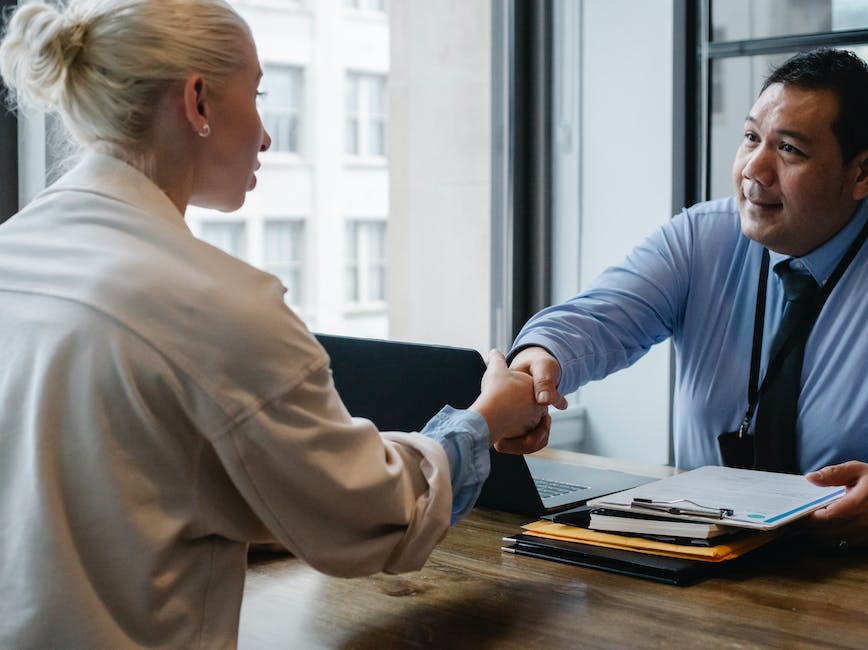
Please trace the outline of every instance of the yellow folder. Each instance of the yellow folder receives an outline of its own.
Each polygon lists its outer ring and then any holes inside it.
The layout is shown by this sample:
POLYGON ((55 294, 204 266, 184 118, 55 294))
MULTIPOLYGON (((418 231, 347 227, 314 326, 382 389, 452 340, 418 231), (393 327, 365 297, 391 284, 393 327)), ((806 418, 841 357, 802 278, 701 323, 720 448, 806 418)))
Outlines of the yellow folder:
POLYGON ((565 541, 582 543, 591 545, 680 558, 719 562, 736 558, 771 541, 780 535, 780 531, 758 532, 747 533, 743 536, 715 546, 695 546, 667 543, 645 538, 602 532, 584 528, 541 520, 522 526, 527 534, 540 537, 565 541))

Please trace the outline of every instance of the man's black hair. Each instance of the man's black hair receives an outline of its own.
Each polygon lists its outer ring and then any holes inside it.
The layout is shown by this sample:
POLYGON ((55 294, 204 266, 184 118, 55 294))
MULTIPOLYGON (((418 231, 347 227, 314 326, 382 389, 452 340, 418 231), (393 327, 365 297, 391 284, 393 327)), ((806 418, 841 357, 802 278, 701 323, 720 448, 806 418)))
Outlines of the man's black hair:
POLYGON ((830 90, 838 97, 839 111, 831 127, 839 143, 845 164, 850 162, 861 151, 868 149, 868 65, 853 52, 829 48, 820 48, 796 54, 774 70, 764 82, 761 92, 766 90, 771 84, 779 83, 809 90, 830 90))

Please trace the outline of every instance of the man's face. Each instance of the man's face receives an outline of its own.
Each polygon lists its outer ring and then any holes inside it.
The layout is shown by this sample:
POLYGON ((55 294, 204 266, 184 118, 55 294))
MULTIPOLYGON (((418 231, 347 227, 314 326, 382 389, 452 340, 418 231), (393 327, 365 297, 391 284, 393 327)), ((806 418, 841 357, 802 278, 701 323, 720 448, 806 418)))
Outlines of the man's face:
POLYGON ((859 165, 857 161, 845 167, 840 147, 831 127, 838 112, 838 97, 829 90, 808 90, 776 83, 771 85, 759 96, 745 122, 744 137, 735 157, 733 174, 742 230, 745 236, 779 253, 794 256, 802 256, 820 246, 836 234, 852 217, 858 205, 854 190, 859 165))

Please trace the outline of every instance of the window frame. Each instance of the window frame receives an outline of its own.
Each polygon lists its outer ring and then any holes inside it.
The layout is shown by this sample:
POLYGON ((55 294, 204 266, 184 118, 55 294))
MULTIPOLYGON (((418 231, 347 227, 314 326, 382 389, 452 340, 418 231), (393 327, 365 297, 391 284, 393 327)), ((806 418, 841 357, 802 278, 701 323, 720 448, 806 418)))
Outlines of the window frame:
POLYGON ((372 95, 372 90, 375 86, 384 94, 383 106, 387 105, 388 89, 388 76, 382 73, 353 69, 347 69, 345 73, 344 116, 344 155, 353 160, 362 160, 383 161, 387 160, 388 142, 388 111, 384 109, 383 114, 374 114, 370 109, 370 99, 372 95), (369 131, 375 120, 381 121, 383 130, 382 151, 378 152, 372 152, 371 147, 372 140, 369 131), (347 147, 347 134, 348 124, 352 119, 355 124, 355 146, 354 151, 349 151, 347 147), (352 113, 348 105, 346 93, 352 80, 355 85, 355 100, 352 113))
MULTIPOLYGON (((269 107, 267 95, 260 104, 260 113, 262 121, 272 138, 272 145, 269 150, 269 155, 288 156, 301 156, 304 151, 304 130, 303 126, 305 99, 305 70, 303 66, 294 64, 271 61, 264 61, 263 65, 266 81, 268 73, 276 70, 289 72, 295 85, 297 105, 291 106, 269 107), (286 149, 278 149, 278 130, 271 128, 271 120, 288 120, 291 127, 294 120, 295 134, 294 148, 286 149)), ((268 92, 267 84, 264 89, 268 92)))
MULTIPOLYGON (((12 111, 0 107, 0 223, 5 221, 19 210, 19 181, 18 124, 17 115, 12 111)), ((7 10, 16 5, 17 0, 0 0, 0 15, 7 15, 7 10)), ((5 92, 0 92, 1 95, 5 98, 5 92)))
POLYGON ((302 217, 276 216, 263 217, 262 224, 261 242, 262 250, 262 266, 263 270, 279 277, 286 287, 284 279, 279 273, 285 269, 288 273, 297 274, 297 282, 298 300, 293 300, 289 293, 291 289, 287 286, 286 300, 289 305, 298 310, 303 310, 306 302, 306 272, 305 263, 307 256, 307 230, 308 226, 307 219, 302 217), (289 252, 288 259, 272 260, 268 259, 267 246, 269 226, 288 225, 292 231, 289 236, 291 240, 297 237, 299 244, 299 259, 292 259, 291 250, 289 252))
POLYGON ((386 275, 388 271, 388 259, 385 254, 378 260, 370 254, 370 247, 367 242, 368 228, 377 227, 381 228, 382 243, 381 247, 384 253, 386 249, 386 239, 388 235, 388 222, 387 218, 363 217, 347 217, 344 222, 345 234, 345 248, 350 240, 349 228, 354 227, 356 255, 351 258, 348 250, 344 251, 343 259, 344 263, 344 301, 346 311, 351 312, 385 310, 388 305, 388 297, 385 293, 386 289, 386 275), (370 268, 378 262, 384 277, 381 286, 384 295, 379 299, 370 299, 368 289, 371 285, 370 276, 370 268), (355 301, 349 297, 349 288, 346 284, 346 274, 351 268, 355 270, 357 282, 357 293, 355 301))
POLYGON ((492 310, 491 339, 498 348, 508 349, 524 323, 551 302, 552 206, 553 186, 551 149, 552 121, 553 0, 510 0, 504 3, 492 2, 492 202, 492 286, 492 310))

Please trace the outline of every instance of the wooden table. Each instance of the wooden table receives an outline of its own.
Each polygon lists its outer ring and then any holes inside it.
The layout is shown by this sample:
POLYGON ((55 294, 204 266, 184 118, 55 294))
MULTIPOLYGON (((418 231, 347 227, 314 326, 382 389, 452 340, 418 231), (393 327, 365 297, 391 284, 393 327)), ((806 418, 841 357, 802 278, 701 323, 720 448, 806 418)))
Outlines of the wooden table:
MULTIPOLYGON (((506 553, 500 551, 501 536, 516 532, 529 518, 478 508, 450 531, 421 572, 396 576, 380 575, 358 579, 331 578, 315 572, 298 559, 281 556, 252 556, 247 578, 239 637, 239 648, 369 649, 414 648, 518 648, 868 648, 868 553, 842 555, 804 547, 787 548, 760 563, 683 588, 506 553)), ((562 459, 603 467, 612 466, 658 476, 673 473, 670 468, 640 466, 575 454, 559 454, 562 459)))

